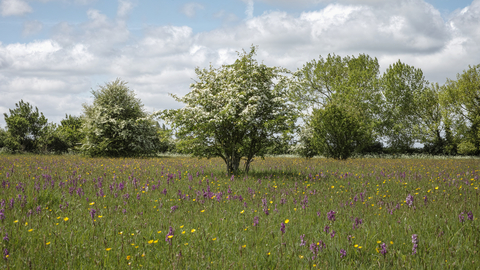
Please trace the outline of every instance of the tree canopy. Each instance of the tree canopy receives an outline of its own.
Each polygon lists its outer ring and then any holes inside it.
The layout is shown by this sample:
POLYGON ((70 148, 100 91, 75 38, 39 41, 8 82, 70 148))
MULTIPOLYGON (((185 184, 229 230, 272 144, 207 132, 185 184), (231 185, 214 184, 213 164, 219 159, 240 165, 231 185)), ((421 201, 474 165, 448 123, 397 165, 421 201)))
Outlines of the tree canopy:
POLYGON ((228 174, 238 172, 241 159, 245 158, 245 171, 248 172, 250 164, 256 156, 263 157, 267 147, 273 145, 277 140, 281 140, 282 135, 293 131, 296 117, 293 106, 288 99, 286 70, 278 67, 268 67, 264 64, 260 64, 253 58, 256 53, 256 48, 252 46, 250 52, 239 53, 239 57, 232 65, 224 65, 219 68, 196 69, 198 80, 190 85, 191 92, 181 98, 173 94, 174 99, 185 104, 185 108, 164 111, 163 118, 173 126, 179 139, 177 147, 181 150, 186 150, 198 157, 220 157, 225 161, 228 174))
POLYGON ((158 138, 155 123, 144 110, 140 99, 136 98, 135 93, 127 87, 127 82, 116 79, 115 81, 107 83, 103 86, 99 86, 99 90, 92 90, 94 100, 93 104, 83 104, 83 117, 82 131, 85 136, 81 150, 83 153, 93 156, 136 156, 154 154, 158 147, 158 138))

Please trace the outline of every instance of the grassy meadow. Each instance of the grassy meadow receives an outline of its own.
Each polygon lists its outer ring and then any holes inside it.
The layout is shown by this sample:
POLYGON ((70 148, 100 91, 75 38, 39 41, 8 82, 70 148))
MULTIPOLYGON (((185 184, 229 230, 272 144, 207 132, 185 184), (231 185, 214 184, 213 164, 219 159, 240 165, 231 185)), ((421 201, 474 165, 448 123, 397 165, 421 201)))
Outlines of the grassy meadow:
POLYGON ((480 159, 353 159, 345 161, 273 157, 255 160, 249 175, 226 175, 224 162, 219 159, 200 159, 184 157, 129 159, 88 158, 76 156, 19 156, 0 156, 0 236, 2 257, 0 267, 6 269, 230 269, 386 269, 396 268, 417 269, 480 269, 480 204, 479 192, 480 159))

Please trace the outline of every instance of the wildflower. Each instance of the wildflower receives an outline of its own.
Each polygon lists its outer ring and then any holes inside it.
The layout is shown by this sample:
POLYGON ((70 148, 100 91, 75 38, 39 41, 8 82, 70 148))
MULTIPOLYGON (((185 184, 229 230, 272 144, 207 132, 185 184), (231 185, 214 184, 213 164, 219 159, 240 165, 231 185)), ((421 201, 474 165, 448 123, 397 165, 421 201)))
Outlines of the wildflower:
POLYGON ((412 251, 412 255, 416 254, 418 245, 418 238, 417 234, 413 234, 412 237, 412 242, 413 246, 412 251))
POLYGON ((7 249, 5 249, 4 252, 4 259, 7 260, 9 256, 9 253, 7 249))
POLYGON ((337 220, 336 219, 335 216, 336 212, 335 211, 331 211, 327 213, 327 216, 328 220, 333 221, 337 220))
POLYGON ((177 208, 178 210, 178 206, 175 205, 171 207, 171 213, 173 213, 177 208))
POLYGON ((282 233, 282 236, 285 232, 285 225, 282 221, 281 226, 281 228, 280 229, 282 233))
POLYGON ((128 260, 130 260, 131 256, 129 255, 125 258, 128 260))
POLYGON ((148 244, 152 244, 154 240, 150 240, 149 239, 148 244))
POLYGON ((257 216, 254 217, 253 226, 257 226, 259 223, 259 217, 257 216))
POLYGON ((336 232, 332 230, 331 237, 332 239, 333 237, 334 239, 336 232))
POLYGON ((50 245, 51 242, 47 242, 46 245, 50 245))
POLYGON ((327 235, 329 232, 329 228, 330 228, 327 224, 324 228, 324 233, 325 231, 327 235))
POLYGON ((305 246, 306 245, 306 241, 304 240, 305 234, 304 234, 300 236, 301 240, 300 246, 305 246))
POLYGON ((95 216, 96 210, 95 209, 91 209, 90 214, 90 215, 92 219, 93 220, 95 216))
POLYGON ((473 215, 472 211, 470 211, 467 213, 467 217, 469 220, 473 220, 473 215))
POLYGON ((384 242, 383 244, 382 242, 381 249, 380 253, 385 256, 387 252, 386 244, 384 242))
POLYGON ((4 238, 2 239, 7 242, 9 241, 8 233, 6 233, 4 238))
POLYGON ((342 258, 346 256, 346 250, 342 249, 340 251, 341 255, 339 256, 342 258))
POLYGON ((218 238, 212 238, 212 241, 214 241, 218 238))
POLYGON ((193 233, 197 230, 193 229, 192 228, 191 233, 193 233))
POLYGON ((107 248, 104 250, 109 251, 111 250, 111 248, 107 248))
POLYGON ((428 199, 427 201, 427 197, 425 194, 424 199, 424 203, 426 206, 428 199))
POLYGON ((406 199, 406 203, 409 207, 413 206, 414 199, 412 195, 409 194, 406 199))
POLYGON ((463 214, 465 213, 461 212, 462 213, 458 216, 461 223, 465 222, 464 221, 464 215, 463 214))
POLYGON ((69 220, 68 216, 67 218, 66 216, 64 219, 65 222, 69 220))
POLYGON ((171 245, 172 245, 172 241, 171 240, 173 237, 174 233, 174 229, 170 226, 169 231, 166 236, 165 241, 169 243, 171 245))

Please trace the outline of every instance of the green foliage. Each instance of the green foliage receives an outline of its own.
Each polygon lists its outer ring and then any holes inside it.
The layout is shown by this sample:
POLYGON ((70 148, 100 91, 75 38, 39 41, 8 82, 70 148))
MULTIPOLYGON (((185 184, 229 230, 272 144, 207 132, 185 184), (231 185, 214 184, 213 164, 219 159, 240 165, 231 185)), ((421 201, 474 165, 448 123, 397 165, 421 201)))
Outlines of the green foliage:
POLYGON ((82 141, 85 137, 85 135, 82 131, 82 126, 83 122, 81 117, 76 116, 66 115, 65 119, 61 120, 61 124, 58 128, 61 137, 65 144, 65 147, 61 150, 68 151, 75 151, 80 146, 82 141))
POLYGON ((173 131, 170 129, 166 128, 164 124, 163 124, 161 128, 157 121, 157 133, 159 140, 158 152, 161 153, 172 153, 176 151, 175 146, 175 141, 173 138, 173 131))
POLYGON ((286 77, 282 74, 287 70, 276 67, 267 67, 253 59, 256 50, 253 46, 250 52, 241 54, 234 64, 224 65, 220 68, 196 69, 198 80, 190 86, 192 91, 182 98, 172 95, 177 101, 187 104, 183 109, 165 111, 163 116, 167 122, 171 123, 176 130, 178 139, 177 148, 180 152, 187 152, 199 157, 220 157, 225 161, 228 173, 236 173, 239 167, 241 158, 245 157, 245 171, 249 171, 249 165, 255 156, 264 157, 267 149, 272 146, 280 135, 293 131, 295 120, 295 113, 292 106, 288 102, 286 77))
MULTIPOLYGON (((380 115, 381 101, 379 78, 379 67, 378 60, 362 53, 357 57, 342 57, 329 54, 326 60, 320 56, 319 60, 313 60, 305 64, 302 69, 298 70, 294 75, 291 81, 291 86, 290 97, 295 103, 300 111, 307 112, 311 109, 315 110, 318 109, 322 110, 334 103, 347 109, 351 112, 356 114, 355 118, 359 120, 358 123, 362 125, 361 130, 365 131, 366 144, 370 144, 377 139, 379 134, 377 131, 381 123, 380 115)), ((312 116, 307 113, 304 116, 305 126, 299 136, 299 140, 300 144, 297 148, 297 152, 306 157, 310 157, 316 154, 316 150, 312 149, 311 136, 311 127, 307 127, 311 120, 312 116)), ((322 146, 322 152, 327 153, 322 146)))
POLYGON ((38 138, 42 136, 43 130, 47 124, 47 120, 42 113, 39 112, 36 106, 34 111, 33 108, 28 102, 24 103, 22 99, 20 102, 15 104, 17 108, 13 109, 9 109, 10 115, 4 112, 5 121, 7 125, 8 137, 4 140, 5 145, 13 150, 30 151, 36 151, 38 144, 38 138))
POLYGON ((472 152, 476 155, 480 154, 480 65, 475 66, 469 66, 469 69, 465 71, 461 74, 457 74, 457 80, 447 80, 445 87, 445 92, 442 96, 441 104, 449 109, 450 115, 450 121, 452 128, 456 131, 454 135, 459 142, 459 151, 465 151, 472 152), (461 150, 460 149, 460 145, 462 145, 461 150))
POLYGON ((335 104, 331 104, 322 109, 318 109, 314 110, 312 120, 310 124, 313 128, 313 136, 312 143, 318 152, 327 157, 331 157, 335 159, 347 159, 355 152, 361 151, 365 146, 370 145, 368 130, 366 130, 361 118, 357 114, 350 111, 346 108, 335 104))
POLYGON ((313 157, 318 154, 312 142, 313 138, 313 129, 310 125, 306 124, 299 128, 298 137, 299 137, 298 142, 294 150, 294 153, 300 156, 308 159, 313 157))
POLYGON ((84 153, 91 156, 133 156, 148 155, 156 153, 159 142, 154 121, 151 118, 143 109, 143 105, 140 100, 136 98, 134 92, 127 87, 125 82, 118 79, 103 86, 100 86, 98 90, 91 90, 95 100, 92 105, 84 104, 83 106, 84 110, 82 130, 84 134, 83 144, 80 149, 84 153))
POLYGON ((398 61, 386 70, 382 78, 382 93, 384 98, 382 104, 382 134, 386 140, 391 151, 396 152, 403 152, 407 151, 413 147, 414 143, 420 139, 419 130, 426 125, 419 126, 420 120, 423 119, 435 129, 433 132, 438 131, 439 117, 439 111, 432 118, 425 118, 431 110, 435 110, 436 99, 436 92, 430 90, 428 87, 429 82, 425 80, 422 70, 413 67, 398 61), (436 127, 431 125, 437 124, 436 127))

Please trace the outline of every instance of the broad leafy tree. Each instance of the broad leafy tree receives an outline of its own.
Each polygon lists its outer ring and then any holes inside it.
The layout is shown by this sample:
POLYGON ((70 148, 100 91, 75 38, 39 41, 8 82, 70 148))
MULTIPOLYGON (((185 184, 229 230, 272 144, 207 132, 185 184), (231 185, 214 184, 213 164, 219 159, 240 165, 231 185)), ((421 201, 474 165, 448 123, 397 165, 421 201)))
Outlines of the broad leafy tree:
MULTIPOLYGON (((381 104, 379 69, 378 60, 362 53, 357 57, 342 57, 329 54, 326 59, 320 56, 318 60, 313 60, 305 64, 302 69, 297 70, 291 80, 290 98, 294 101, 298 109, 303 112, 303 120, 306 125, 319 124, 319 119, 312 120, 311 112, 317 110, 317 118, 330 106, 356 114, 355 118, 363 131, 367 133, 361 146, 356 147, 355 151, 361 151, 373 145, 379 134, 378 131, 381 125, 380 110, 381 104)), ((312 145, 308 135, 314 133, 308 132, 319 127, 307 126, 302 129, 300 140, 300 147, 302 155, 309 157, 317 152, 313 149, 309 149, 312 145)), ((330 154, 323 153, 329 156, 337 156, 330 154)))
POLYGON ((44 113, 39 112, 37 107, 33 108, 28 102, 21 101, 15 104, 17 108, 13 109, 9 109, 10 115, 4 112, 5 121, 7 125, 8 137, 5 141, 6 146, 13 150, 32 151, 36 151, 38 140, 42 135, 43 130, 47 124, 47 120, 43 114, 44 113))
POLYGON ((137 156, 155 154, 158 148, 158 142, 157 131, 155 123, 147 113, 143 110, 143 105, 139 99, 135 97, 135 93, 127 87, 127 83, 118 79, 99 87, 99 90, 91 90, 94 98, 93 104, 83 104, 83 118, 82 131, 85 137, 81 149, 83 153, 93 156, 137 156))
POLYGON ((480 152, 480 65, 469 66, 469 69, 465 71, 461 74, 457 74, 457 80, 447 80, 445 87, 445 93, 442 97, 442 104, 451 109, 451 122, 454 127, 459 143, 458 148, 458 152, 462 154, 471 154, 478 155, 480 152))
POLYGON ((195 69, 198 79, 191 86, 191 92, 181 98, 173 94, 174 99, 185 104, 185 108, 165 111, 162 117, 175 128, 178 141, 177 147, 179 151, 188 152, 198 157, 220 157, 226 162, 227 173, 236 173, 239 169, 241 158, 245 159, 245 171, 248 172, 251 163, 255 157, 264 157, 266 149, 282 139, 282 135, 294 130, 295 114, 292 105, 288 103, 286 70, 276 67, 270 67, 258 63, 254 58, 257 49, 253 46, 249 52, 239 53, 239 58, 232 65, 224 65, 219 68, 195 69))
POLYGON ((399 61, 394 64, 389 66, 382 77, 382 93, 383 97, 382 108, 382 134, 391 150, 395 152, 404 152, 412 148, 415 142, 420 140, 419 130, 424 128, 435 129, 439 127, 432 126, 432 121, 436 121, 434 125, 438 125, 438 112, 432 102, 438 103, 438 99, 435 92, 429 91, 428 87, 429 83, 425 78, 421 69, 417 69, 399 61), (423 119, 426 121, 424 127, 419 127, 419 122, 423 119), (435 113, 430 117, 426 117, 428 113, 435 113))

